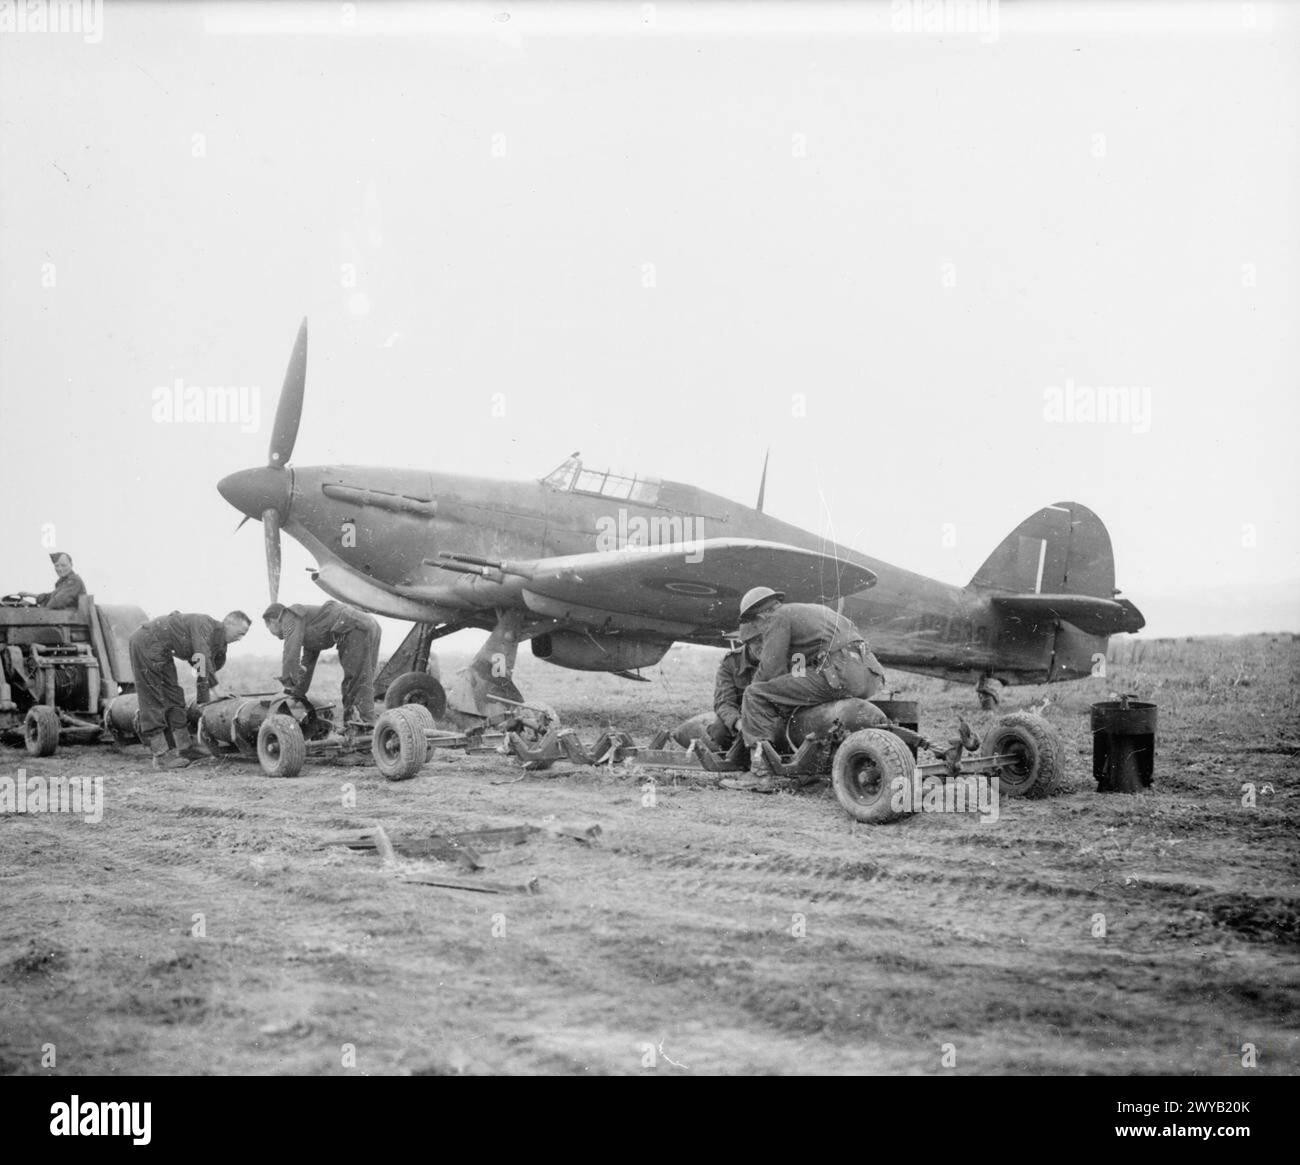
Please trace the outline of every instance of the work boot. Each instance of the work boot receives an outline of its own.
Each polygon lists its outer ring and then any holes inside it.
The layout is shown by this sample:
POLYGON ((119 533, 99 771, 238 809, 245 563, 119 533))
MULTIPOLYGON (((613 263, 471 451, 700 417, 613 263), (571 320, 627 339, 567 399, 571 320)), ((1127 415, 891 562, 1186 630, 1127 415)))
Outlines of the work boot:
POLYGON ((761 745, 755 745, 749 751, 749 773, 744 776, 730 779, 725 779, 720 783, 723 788, 740 791, 748 791, 760 793, 774 793, 776 789, 775 782, 761 745))
POLYGON ((154 769, 161 770, 169 770, 182 769, 189 767, 190 762, 176 751, 169 748, 165 732, 160 731, 150 735, 146 741, 152 754, 152 764, 154 769))
POLYGON ((194 740, 187 729, 176 729, 174 733, 175 747, 180 756, 188 761, 196 761, 209 759, 212 755, 209 751, 194 740))
POLYGON ((777 792, 775 776, 766 756, 761 743, 753 748, 751 756, 750 775, 756 779, 751 791, 757 793, 768 794, 777 792))

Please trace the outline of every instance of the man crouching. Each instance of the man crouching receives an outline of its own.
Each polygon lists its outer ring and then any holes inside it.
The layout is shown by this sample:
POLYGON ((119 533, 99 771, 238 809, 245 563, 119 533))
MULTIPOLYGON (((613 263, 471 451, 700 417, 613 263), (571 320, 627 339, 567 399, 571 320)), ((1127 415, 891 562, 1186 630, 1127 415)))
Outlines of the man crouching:
POLYGON ((740 731, 751 754, 750 777, 726 782, 726 787, 763 792, 775 792, 775 783, 762 752, 761 743, 781 740, 788 719, 797 709, 849 698, 870 698, 884 685, 884 671, 856 626, 848 619, 822 604, 784 603, 784 594, 765 587, 752 588, 741 601, 741 623, 756 623, 762 632, 762 651, 753 682, 745 689, 741 706, 740 731))

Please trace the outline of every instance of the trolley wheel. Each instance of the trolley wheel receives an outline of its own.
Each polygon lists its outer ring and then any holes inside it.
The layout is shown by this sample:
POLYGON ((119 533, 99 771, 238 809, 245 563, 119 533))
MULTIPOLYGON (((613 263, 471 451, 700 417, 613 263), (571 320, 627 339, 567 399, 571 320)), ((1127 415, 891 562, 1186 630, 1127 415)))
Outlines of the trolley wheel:
POLYGON ((390 710, 396 713, 404 715, 414 723, 419 731, 435 730, 437 726, 434 713, 425 705, 416 703, 409 703, 390 710))
POLYGON ((372 739, 372 755, 381 774, 390 781, 407 780, 417 775, 426 758, 426 742, 422 726, 416 722, 415 715, 400 709, 390 709, 380 716, 375 726, 372 739))
POLYGON ((1014 797, 1037 798, 1047 796, 1064 770, 1064 747, 1058 731, 1043 717, 1034 713, 1019 712, 1005 715, 985 734, 980 751, 983 756, 1010 754, 1015 758, 1012 762, 1003 764, 996 773, 999 779, 999 793, 1014 797))
POLYGON ((43 705, 36 705, 29 709, 24 720, 24 737, 27 752, 33 756, 42 757, 53 755, 56 751, 59 743, 60 724, 57 712, 53 708, 43 705))
POLYGON ((896 820, 906 815, 894 807, 893 801, 898 782, 910 780, 915 769, 915 761, 908 748, 899 737, 884 729, 862 729, 849 735, 835 753, 832 769, 832 784, 838 800, 853 819, 861 823, 881 824, 896 820))
POLYGON ((306 754, 305 741, 297 721, 291 716, 280 714, 268 717, 260 727, 257 738, 257 755, 264 772, 269 776, 279 778, 289 778, 297 776, 305 762, 306 754))

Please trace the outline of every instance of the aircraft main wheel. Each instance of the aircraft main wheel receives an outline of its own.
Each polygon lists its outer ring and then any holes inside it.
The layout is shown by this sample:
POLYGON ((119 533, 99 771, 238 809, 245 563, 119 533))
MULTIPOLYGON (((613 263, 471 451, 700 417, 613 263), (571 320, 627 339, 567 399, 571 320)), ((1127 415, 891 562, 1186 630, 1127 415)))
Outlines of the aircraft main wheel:
POLYGON ((832 768, 832 784, 839 802, 854 820, 864 823, 881 824, 896 820, 906 815, 893 807, 893 796, 899 781, 911 781, 915 762, 908 748, 897 736, 883 729, 863 729, 850 734, 835 753, 832 768))
POLYGON ((36 705, 29 709, 24 720, 24 737, 27 752, 31 755, 41 757, 53 755, 56 751, 59 740, 60 724, 57 712, 53 708, 43 705, 36 705))
POLYGON ((301 770, 306 758, 305 740, 297 722, 292 716, 277 714, 267 718, 259 728, 257 740, 257 755, 263 771, 270 777, 289 778, 297 776, 301 770))
POLYGON ((389 686, 385 695, 385 707, 390 710, 408 704, 419 704, 429 709, 435 719, 441 718, 446 710, 446 693, 438 679, 425 673, 409 672, 397 677, 389 686))
POLYGON ((1000 794, 1016 797, 1036 798, 1048 795, 1064 770, 1064 746, 1058 730, 1041 716, 1034 713, 1019 712, 1005 715, 985 734, 980 752, 983 757, 1009 753, 1014 759, 997 770, 1000 794))
POLYGON ((426 741, 421 727, 416 723, 415 716, 399 708, 387 711, 380 716, 375 726, 372 741, 372 755, 381 774, 387 779, 393 781, 406 780, 416 776, 425 761, 427 753, 426 741))

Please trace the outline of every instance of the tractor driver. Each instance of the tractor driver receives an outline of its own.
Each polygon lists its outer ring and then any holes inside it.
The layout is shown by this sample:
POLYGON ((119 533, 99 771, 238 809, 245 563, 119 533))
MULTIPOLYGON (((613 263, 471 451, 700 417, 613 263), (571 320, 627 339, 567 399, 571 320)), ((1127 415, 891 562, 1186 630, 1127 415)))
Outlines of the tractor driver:
POLYGON ((819 604, 784 603, 784 594, 763 586, 749 590, 741 600, 740 619, 758 623, 763 637, 759 668, 743 696, 740 729, 746 745, 752 750, 750 781, 735 782, 727 787, 742 787, 761 792, 773 791, 775 786, 760 746, 763 741, 776 742, 780 737, 787 719, 796 709, 848 698, 869 698, 884 685, 883 669, 854 623, 834 610, 819 604))
POLYGON ((64 552, 50 554, 57 576, 57 580, 51 592, 39 594, 31 592, 17 592, 21 597, 34 599, 38 607, 55 610, 62 609, 75 609, 81 596, 87 593, 82 578, 73 570, 71 556, 64 552))

